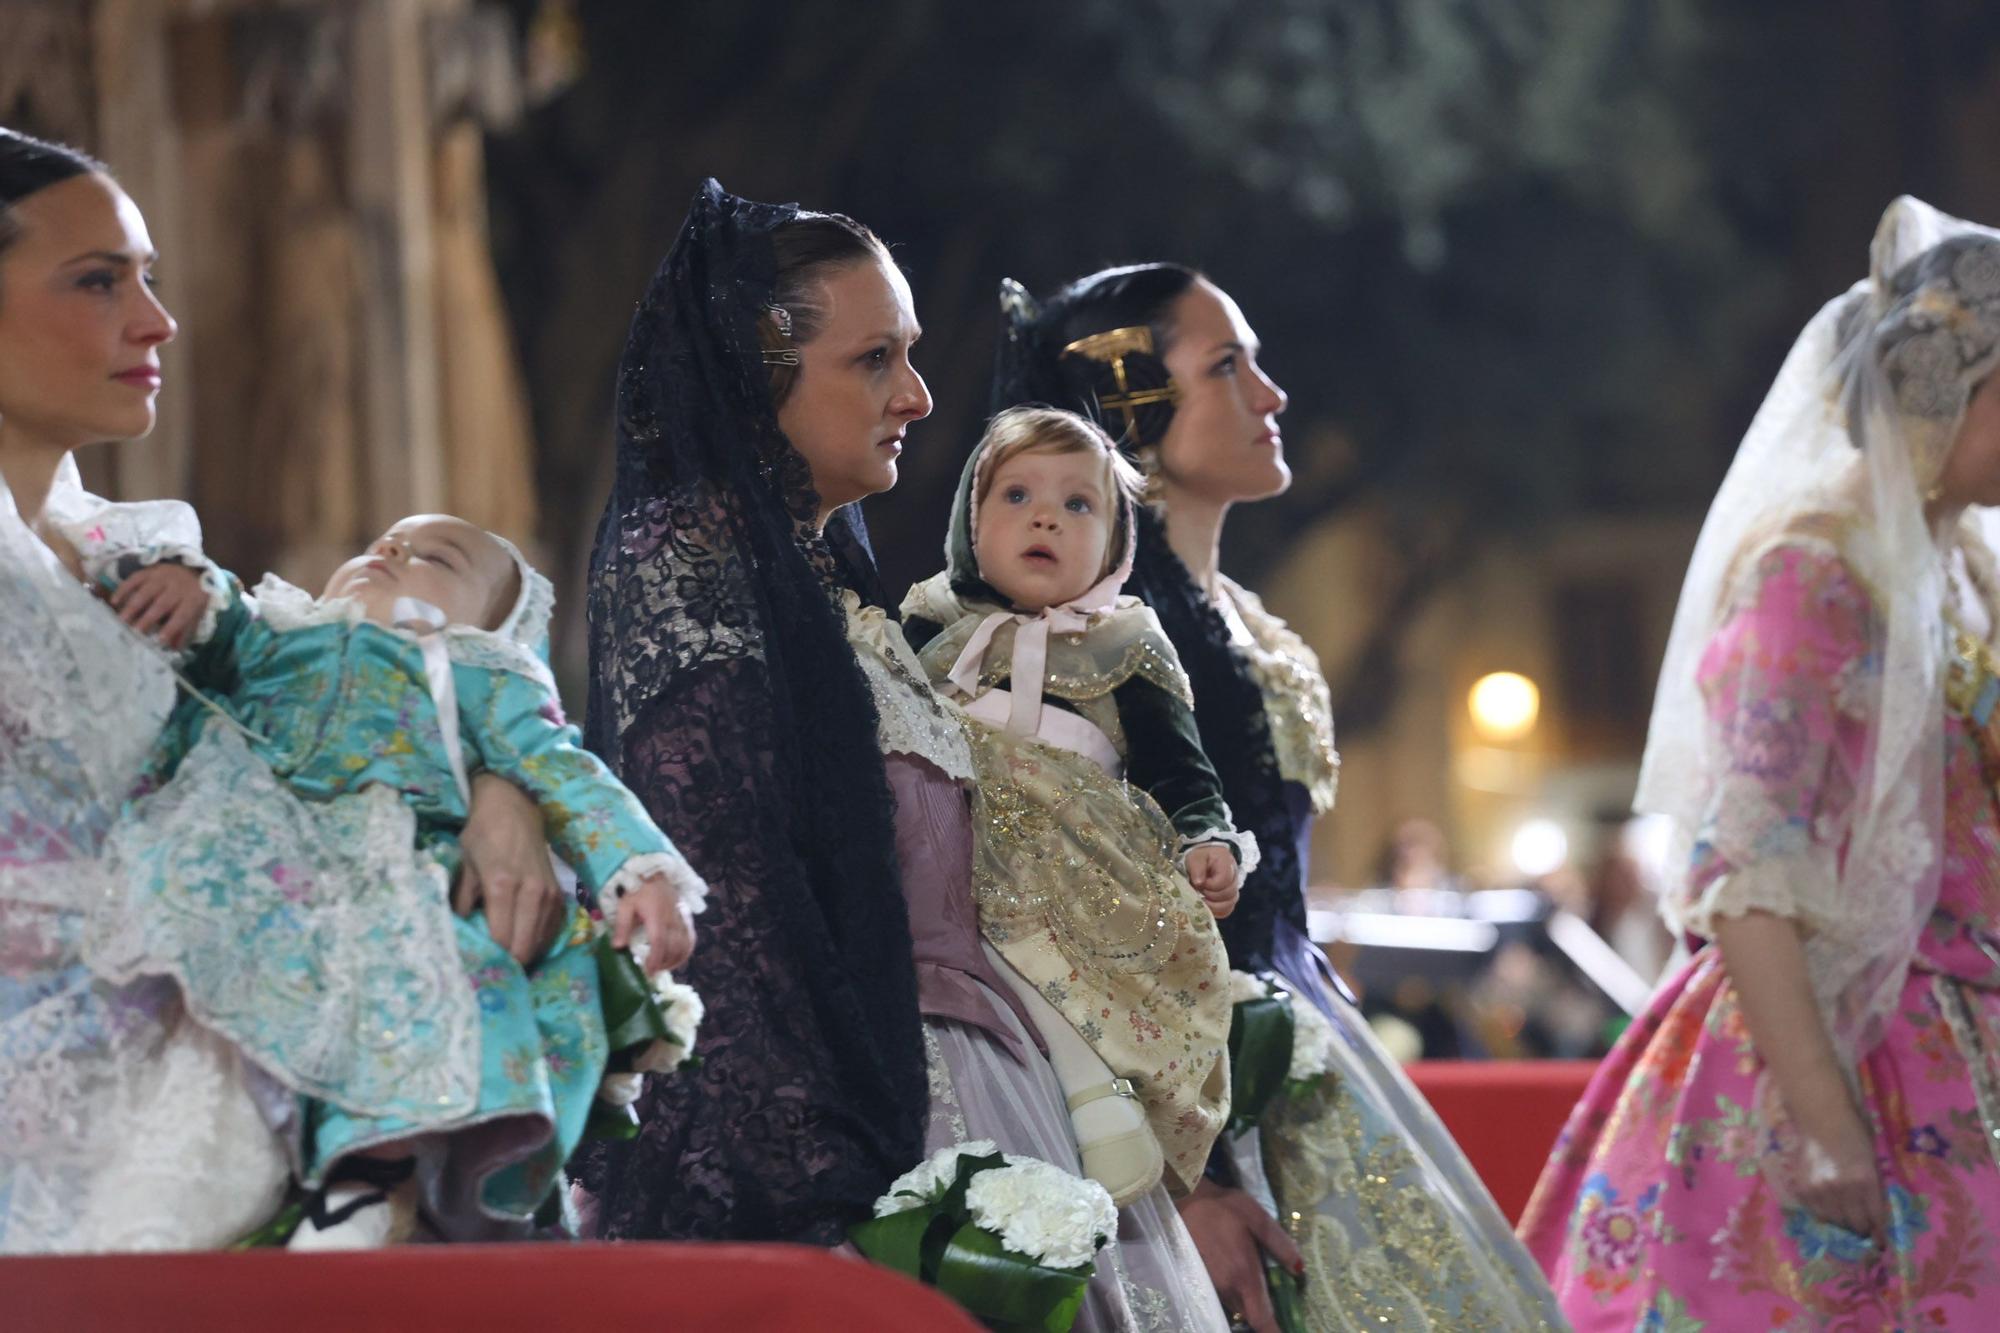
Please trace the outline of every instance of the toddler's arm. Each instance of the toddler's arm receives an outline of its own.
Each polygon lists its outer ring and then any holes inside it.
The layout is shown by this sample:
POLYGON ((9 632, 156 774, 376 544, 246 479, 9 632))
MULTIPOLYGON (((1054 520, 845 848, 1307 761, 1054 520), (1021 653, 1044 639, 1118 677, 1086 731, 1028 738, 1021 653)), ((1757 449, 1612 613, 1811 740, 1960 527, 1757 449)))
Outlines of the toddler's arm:
POLYGON ((1193 712, 1181 700, 1142 677, 1135 676, 1113 692, 1127 743, 1127 779, 1153 796, 1180 836, 1181 861, 1192 883, 1219 917, 1232 910, 1242 881, 1258 863, 1254 837, 1235 828, 1216 773, 1201 746, 1193 712))

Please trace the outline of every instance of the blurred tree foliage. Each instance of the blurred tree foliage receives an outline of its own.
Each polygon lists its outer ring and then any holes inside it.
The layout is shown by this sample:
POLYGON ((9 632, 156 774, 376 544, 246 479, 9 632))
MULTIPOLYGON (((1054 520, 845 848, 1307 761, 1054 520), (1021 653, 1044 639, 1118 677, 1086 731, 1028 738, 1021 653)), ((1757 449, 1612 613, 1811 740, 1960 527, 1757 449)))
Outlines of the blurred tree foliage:
POLYGON ((1386 577, 1381 623, 1339 687, 1344 727, 1364 729, 1388 707, 1402 630, 1430 593, 1483 549, 1579 511, 1697 509, 1705 502, 1781 353, 1816 303, 1859 274, 1874 215, 1900 189, 1977 212, 1983 128, 1994 129, 1996 10, 1973 0, 1360 0, 1086 0, 674 3, 516 1, 524 32, 556 7, 576 18, 578 77, 491 148, 496 250, 529 361, 550 530, 580 559, 603 492, 612 374, 629 311, 704 173, 743 193, 851 212, 885 235, 911 274, 927 336, 918 356, 939 403, 904 458, 904 482, 869 511, 892 587, 935 568, 950 485, 985 413, 997 278, 1011 274, 1039 292, 1109 262, 1168 257, 1201 266, 1238 298, 1267 347, 1265 364, 1294 398, 1285 426, 1299 484, 1229 531, 1226 564, 1252 583, 1308 523, 1362 501, 1388 516, 1402 564, 1386 577))

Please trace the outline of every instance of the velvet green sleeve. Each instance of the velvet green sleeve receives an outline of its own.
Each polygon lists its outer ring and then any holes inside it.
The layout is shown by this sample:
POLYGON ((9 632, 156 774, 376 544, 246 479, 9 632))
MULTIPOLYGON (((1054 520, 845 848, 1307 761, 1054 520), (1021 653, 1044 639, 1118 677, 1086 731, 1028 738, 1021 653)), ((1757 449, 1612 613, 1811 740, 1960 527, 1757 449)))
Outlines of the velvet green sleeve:
POLYGON ((913 651, 920 651, 941 633, 943 627, 938 623, 922 617, 914 616, 905 616, 902 621, 902 630, 905 639, 913 651))
MULTIPOLYGON (((1127 744, 1126 780, 1150 793, 1183 838, 1197 838, 1212 831, 1233 829, 1220 781, 1201 746, 1193 712, 1178 699, 1136 674, 1112 693, 1127 744)), ((1231 854, 1242 858, 1232 843, 1231 854)))

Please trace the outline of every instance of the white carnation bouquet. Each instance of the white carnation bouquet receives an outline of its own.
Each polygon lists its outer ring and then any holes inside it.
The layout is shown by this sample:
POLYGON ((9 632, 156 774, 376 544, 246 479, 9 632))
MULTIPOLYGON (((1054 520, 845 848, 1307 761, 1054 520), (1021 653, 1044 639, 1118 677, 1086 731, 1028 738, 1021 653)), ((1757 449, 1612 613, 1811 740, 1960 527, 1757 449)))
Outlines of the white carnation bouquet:
POLYGON ((644 1075, 666 1075, 697 1062, 694 1049, 705 1007, 696 991, 665 972, 649 977, 644 971, 644 945, 629 950, 611 947, 609 933, 598 926, 594 947, 599 975, 600 1000, 609 1054, 584 1133, 591 1138, 629 1139, 637 1133, 638 1121, 632 1108, 642 1089, 644 1075))
POLYGON ((992 1141, 978 1140, 940 1150, 896 1180, 874 1205, 874 1218, 853 1228, 849 1236, 867 1257, 933 1285, 985 1320, 998 1325, 1064 1333, 1075 1320, 1099 1250, 1116 1236, 1117 1210, 1104 1186, 1038 1159, 1000 1152, 992 1141))
POLYGON ((669 1074, 696 1061, 693 1050, 699 1025, 706 1012, 698 992, 664 972, 652 978, 652 997, 666 1027, 666 1033, 627 1053, 607 1067, 596 1095, 599 1101, 619 1110, 632 1105, 639 1095, 642 1074, 669 1074))

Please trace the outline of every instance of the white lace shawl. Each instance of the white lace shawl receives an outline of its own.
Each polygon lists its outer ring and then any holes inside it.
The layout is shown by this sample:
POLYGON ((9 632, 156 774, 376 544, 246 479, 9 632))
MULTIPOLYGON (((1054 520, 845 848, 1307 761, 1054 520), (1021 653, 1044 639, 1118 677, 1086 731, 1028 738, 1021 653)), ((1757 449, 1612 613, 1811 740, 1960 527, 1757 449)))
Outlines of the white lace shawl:
POLYGON ((883 754, 903 753, 925 759, 959 782, 970 782, 975 775, 968 741, 956 712, 936 698, 922 666, 904 638, 900 628, 881 608, 863 604, 855 592, 842 593, 848 639, 870 688, 879 715, 878 736, 883 754))
MULTIPOLYGON (((23 521, 0 482, 0 822, 16 841, 0 847, 0 970, 15 989, 0 1020, 0 1253, 210 1247, 225 1243, 261 1219, 283 1191, 286 1157, 257 1110, 235 1051, 184 1018, 164 981, 114 988, 80 967, 85 919, 107 884, 97 852, 174 703, 174 686, 165 655, 135 637, 78 582, 23 521)), ((48 501, 49 517, 63 527, 129 523, 162 539, 200 541, 191 510, 178 504, 116 505, 85 492, 72 462, 64 461, 48 501)))

